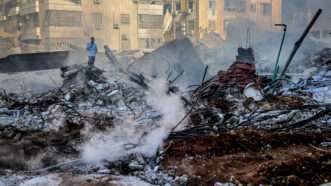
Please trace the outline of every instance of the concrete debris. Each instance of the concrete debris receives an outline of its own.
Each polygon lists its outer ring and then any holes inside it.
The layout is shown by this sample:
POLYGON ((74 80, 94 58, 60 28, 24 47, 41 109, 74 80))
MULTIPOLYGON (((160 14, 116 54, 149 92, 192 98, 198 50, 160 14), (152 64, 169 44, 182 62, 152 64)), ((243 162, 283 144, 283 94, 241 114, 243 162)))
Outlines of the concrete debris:
POLYGON ((190 85, 195 85, 200 84, 203 74, 204 65, 193 45, 189 39, 185 38, 167 43, 161 47, 149 54, 145 55, 137 60, 129 66, 128 71, 152 77, 164 77, 170 79, 175 79, 178 74, 184 73, 182 79, 181 77, 178 81, 179 84, 190 85), (142 65, 145 68, 141 68, 142 65))
POLYGON ((46 52, 30 53, 12 54, 7 56, 3 58, 0 55, 0 73, 6 73, 21 72, 32 71, 50 69, 55 69, 59 68, 64 65, 69 55, 69 51, 54 51, 52 52, 46 52))
POLYGON ((331 178, 330 174, 323 171, 316 174, 322 177, 319 181, 306 176, 306 172, 321 168, 326 162, 315 162, 316 164, 305 165, 305 169, 293 167, 297 164, 303 165, 302 160, 308 157, 318 159, 323 156, 330 161, 329 141, 327 137, 330 133, 331 106, 328 101, 329 87, 328 70, 324 70, 308 78, 300 80, 296 83, 283 83, 280 91, 274 94, 270 93, 263 93, 264 89, 270 85, 271 81, 264 77, 260 77, 256 74, 254 66, 254 58, 250 55, 243 55, 238 58, 245 62, 237 61, 225 72, 220 72, 213 78, 203 84, 193 91, 191 99, 191 107, 188 113, 188 127, 182 130, 172 132, 169 136, 168 148, 163 163, 165 167, 177 166, 175 170, 181 174, 188 174, 190 185, 212 185, 269 184, 273 185, 284 184, 318 185, 331 178), (274 139, 283 145, 274 144, 266 139, 255 139, 256 135, 274 139), (316 135, 321 137, 320 141, 313 137, 317 141, 305 143, 305 139, 316 135), (260 157, 269 156, 273 156, 265 162, 261 164, 260 157), (295 156, 297 162, 293 164, 291 156, 295 156), (289 136, 280 138, 275 136, 284 134, 289 136), (285 161, 277 158, 275 156, 285 157, 285 161), (290 135, 299 135, 295 140, 290 135), (294 148, 294 154, 287 148, 294 148), (250 162, 244 166, 241 162, 250 162), (304 152, 298 156, 297 151, 304 152), (248 144, 252 142, 260 144, 248 144), (315 152, 322 153, 313 155, 315 152), (258 169, 256 173, 251 172, 258 169), (222 180, 225 184, 218 182, 222 180), (294 147, 288 144, 295 144, 294 147), (242 169, 248 166, 247 170, 242 169), (289 170, 284 174, 280 173, 289 170))
POLYGON ((287 85, 283 87, 283 91, 287 92, 289 94, 295 94, 293 95, 302 94, 306 94, 312 96, 316 100, 323 103, 331 103, 331 90, 330 92, 331 86, 330 87, 331 77, 331 72, 330 63, 331 53, 331 49, 326 48, 309 58, 309 65, 316 69, 310 74, 308 78, 301 78, 298 82, 294 84, 292 83, 287 85))
POLYGON ((310 57, 307 61, 311 66, 320 67, 325 67, 329 69, 331 68, 331 48, 325 48, 318 52, 314 55, 310 57))
POLYGON ((264 98, 263 94, 259 88, 260 87, 257 87, 255 83, 251 83, 247 85, 244 90, 243 93, 247 98, 252 98, 256 101, 262 101, 264 98))
POLYGON ((225 86, 237 86, 242 90, 250 83, 252 83, 256 78, 255 72, 255 68, 254 64, 251 64, 243 62, 237 61, 229 68, 227 72, 221 72, 217 75, 219 75, 219 79, 218 81, 220 85, 225 86))
POLYGON ((259 129, 274 130, 287 130, 289 126, 305 121, 305 119, 314 118, 315 126, 322 127, 325 122, 324 128, 330 126, 326 124, 329 119, 330 106, 321 103, 328 103, 326 94, 329 94, 327 75, 318 78, 314 76, 312 77, 316 81, 309 81, 310 78, 300 81, 296 84, 292 84, 284 85, 282 90, 279 95, 263 94, 263 87, 266 87, 270 81, 263 77, 255 76, 254 57, 251 50, 239 49, 237 58, 246 62, 236 62, 231 66, 227 72, 221 72, 209 81, 203 84, 195 90, 192 96, 193 105, 191 115, 191 122, 193 126, 213 123, 218 130, 231 130, 243 127, 255 127, 259 129), (213 118, 212 120, 207 118, 213 118))
POLYGON ((75 65, 73 66, 66 66, 61 68, 61 77, 65 78, 64 79, 63 86, 66 87, 70 87, 71 85, 78 86, 83 86, 86 82, 90 81, 100 83, 105 83, 105 77, 102 76, 103 71, 99 69, 94 67, 90 68, 82 67, 84 66, 75 65))
MULTIPOLYGON (((161 86, 160 76, 131 70, 121 72, 122 77, 115 80, 104 76, 102 69, 77 65, 60 68, 64 83, 61 87, 42 93, 30 95, 0 92, 0 185, 21 185, 42 184, 49 179, 55 185, 164 185, 175 186, 198 185, 238 185, 242 184, 289 185, 320 185, 331 179, 331 154, 330 150, 331 128, 331 107, 328 97, 330 93, 331 69, 324 68, 327 62, 321 62, 323 68, 309 77, 295 82, 278 84, 275 92, 263 91, 273 83, 266 77, 258 75, 255 69, 255 58, 252 49, 239 48, 237 58, 227 71, 221 71, 211 79, 199 64, 189 71, 183 66, 168 73, 164 79, 165 88, 161 86), (173 83, 178 79, 190 77, 198 69, 202 72, 192 83, 198 83, 192 91, 181 91, 187 88, 173 83), (163 93, 152 99, 151 92, 161 89, 163 93), (175 101, 171 100, 166 96, 175 96, 175 101), (102 147, 101 151, 95 146, 102 147)), ((326 50, 312 59, 314 64, 331 56, 326 50)), ((166 47, 155 52, 169 56, 170 49, 166 47)), ((187 45, 188 40, 172 44, 179 48, 183 45, 187 45)), ((140 60, 154 59, 153 53, 140 60)), ((110 56, 113 63, 117 63, 115 56, 110 56)), ((176 61, 182 61, 182 53, 176 61)))
MULTIPOLYGON (((68 165, 59 163, 64 161, 63 157, 67 159, 79 158, 82 143, 90 138, 95 133, 108 131, 128 120, 134 128, 133 135, 142 134, 136 137, 138 142, 123 144, 128 152, 139 147, 140 143, 149 132, 143 128, 158 130, 157 122, 164 116, 148 103, 146 97, 146 89, 138 85, 128 77, 127 79, 112 81, 104 77, 101 69, 75 65, 61 68, 63 80, 63 85, 59 88, 43 93, 30 96, 3 92, 0 97, 0 143, 4 149, 0 152, 0 166, 10 169, 19 169, 30 171, 34 173, 45 172, 52 170, 70 170, 77 172, 95 171, 100 174, 127 175, 136 176, 150 183, 160 185, 185 185, 187 178, 172 176, 158 169, 154 159, 146 159, 140 155, 125 155, 117 161, 104 163, 106 167, 82 167, 83 164, 69 161, 68 165), (22 152, 14 154, 14 149, 22 149, 22 152), (35 165, 30 165, 30 161, 35 161, 35 165)), ((114 136, 114 140, 122 138, 114 136)), ((29 185, 29 181, 21 184, 29 185)), ((119 129, 119 131, 128 129, 119 129)))
MULTIPOLYGON (((36 177, 28 177, 19 178, 22 180, 16 185, 23 186, 45 186, 43 185, 52 186, 57 186, 61 185, 66 186, 72 185, 87 186, 107 185, 118 186, 123 186, 123 185, 127 186, 131 185, 148 186, 152 185, 136 177, 130 176, 115 176, 95 174, 90 174, 78 175, 66 173, 58 174, 54 173, 49 175, 43 175, 36 177)), ((13 184, 10 182, 6 182, 6 184, 13 184)))
POLYGON ((217 182, 217 184, 216 182, 214 186, 235 186, 235 184, 231 183, 221 183, 217 182))

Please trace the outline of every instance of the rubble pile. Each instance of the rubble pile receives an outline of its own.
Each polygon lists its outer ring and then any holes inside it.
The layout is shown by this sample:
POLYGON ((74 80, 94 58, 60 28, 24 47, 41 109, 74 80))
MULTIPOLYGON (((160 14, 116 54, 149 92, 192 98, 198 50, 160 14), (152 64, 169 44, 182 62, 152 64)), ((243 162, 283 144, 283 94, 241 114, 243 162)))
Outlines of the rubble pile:
POLYGON ((316 55, 311 56, 309 60, 308 61, 312 66, 323 67, 327 67, 329 70, 331 66, 331 48, 325 48, 315 54, 316 55))
POLYGON ((119 119, 132 114, 133 107, 137 114, 147 107, 140 98, 144 96, 144 91, 137 87, 130 87, 122 82, 107 82, 103 76, 101 76, 102 71, 98 69, 89 69, 85 67, 77 66, 71 69, 65 68, 62 69, 62 75, 64 78, 64 83, 62 87, 48 92, 31 96, 24 96, 17 94, 7 94, 4 92, 1 96, 1 105, 2 109, 1 126, 15 126, 17 129, 34 131, 39 130, 47 131, 60 129, 69 123, 79 125, 83 124, 83 121, 98 124, 111 123, 114 118, 119 119))
MULTIPOLYGON (((316 185, 331 181, 331 140, 331 106, 325 97, 329 91, 330 71, 325 68, 312 76, 294 83, 286 81, 273 93, 265 91, 272 81, 256 73, 253 49, 239 48, 237 58, 227 71, 221 71, 215 76, 204 81, 206 76, 202 76, 202 84, 190 92, 181 91, 182 87, 174 83, 185 72, 177 74, 175 78, 169 78, 172 72, 164 82, 165 86, 154 77, 130 70, 115 78, 108 78, 99 68, 76 65, 61 68, 63 86, 44 93, 31 95, 8 93, 4 90, 0 92, 0 175, 0 184, 14 185, 50 179, 61 185, 84 184, 88 181, 90 185, 106 184, 121 185, 121 183, 136 185, 172 185, 176 186, 195 185, 250 184, 292 185, 316 185), (152 95, 151 91, 162 90, 163 94, 152 95), (168 99, 168 95, 176 95, 176 101, 168 99)), ((327 59, 328 55, 323 53, 323 59, 327 59)), ((197 77, 194 82, 201 82, 197 77)))
MULTIPOLYGON (((43 175, 49 171, 56 170, 67 172, 85 173, 90 171, 101 174, 124 175, 136 176, 150 183, 161 185, 169 184, 174 185, 178 182, 182 183, 185 178, 170 176, 157 168, 157 164, 154 158, 147 159, 143 156, 128 153, 114 162, 105 162, 105 167, 86 167, 80 158, 82 143, 89 140, 95 133, 111 131, 117 126, 131 120, 135 128, 131 137, 140 141, 150 132, 159 126, 155 123, 163 116, 146 102, 146 90, 135 82, 126 79, 113 81, 105 78, 101 69, 75 65, 61 68, 63 83, 61 87, 45 93, 32 95, 17 94, 1 92, 0 97, 0 143, 2 147, 0 154, 0 162, 1 168, 19 170, 25 170, 32 173, 32 177, 25 175, 21 181, 34 177, 36 173, 43 175), (70 162, 65 164, 57 166, 59 162, 70 162), (19 153, 14 149, 20 149, 19 153)), ((128 152, 140 144, 129 144, 123 144, 128 152)), ((17 174, 20 178, 20 173, 10 172, 4 174, 7 179, 17 174)), ((122 137, 114 135, 114 139, 122 137)), ((118 133, 125 129, 118 129, 118 133)), ((14 185, 11 181, 8 185, 14 185)))
POLYGON ((275 94, 268 94, 263 91, 270 81, 255 74, 254 63, 249 62, 254 58, 250 57, 243 62, 236 62, 225 72, 220 73, 194 90, 191 98, 192 106, 188 114, 188 128, 170 133, 167 149, 163 166, 170 168, 174 167, 178 175, 187 174, 189 178, 189 185, 211 185, 216 183, 229 182, 236 184, 309 185, 316 185, 331 181, 331 175, 329 171, 331 167, 329 163, 331 152, 325 144, 330 144, 331 114, 331 105, 327 104, 323 95, 324 100, 318 99, 312 91, 329 93, 328 89, 321 92, 320 87, 329 85, 325 71, 323 78, 313 80, 314 76, 295 83, 284 83, 280 91, 275 94), (247 95, 247 90, 254 93, 247 95))
MULTIPOLYGON (((295 126, 307 127, 305 124, 309 123, 312 118, 317 121, 313 122, 319 127, 330 127, 329 122, 329 118, 330 109, 329 105, 322 104, 317 102, 312 95, 299 89, 295 83, 295 87, 296 95, 294 92, 294 88, 290 89, 283 89, 281 94, 274 95, 270 94, 263 94, 263 88, 271 81, 266 78, 255 74, 254 64, 250 62, 237 62, 231 66, 227 72, 221 72, 213 78, 205 83, 194 91, 192 97, 193 107, 192 105, 191 123, 195 126, 200 125, 203 123, 211 124, 219 130, 226 131, 244 127, 253 127, 258 129, 273 130, 287 130, 295 126), (247 93, 250 90, 251 94, 247 93)), ((304 85, 305 89, 310 86, 304 85)), ((255 58, 251 57, 249 59, 253 60, 255 58)), ((318 88, 315 84, 314 89, 318 88)))
POLYGON ((244 89, 247 84, 252 83, 256 78, 255 64, 243 63, 239 61, 238 61, 231 65, 227 72, 219 72, 218 76, 219 78, 218 82, 223 86, 227 85, 228 86, 237 86, 242 90, 244 89))
POLYGON ((236 87, 243 91, 246 86, 251 83, 256 82, 258 76, 256 75, 256 71, 254 61, 253 51, 251 48, 247 49, 239 48, 238 51, 237 61, 234 62, 229 68, 226 72, 220 71, 217 76, 217 83, 221 86, 236 87))
POLYGON ((286 86, 282 90, 289 94, 299 95, 303 93, 310 95, 316 100, 320 102, 327 103, 331 103, 331 89, 330 85, 331 79, 331 70, 330 66, 331 56, 331 48, 325 48, 307 59, 306 64, 309 68, 308 70, 310 73, 308 78, 300 79, 297 83, 286 86))

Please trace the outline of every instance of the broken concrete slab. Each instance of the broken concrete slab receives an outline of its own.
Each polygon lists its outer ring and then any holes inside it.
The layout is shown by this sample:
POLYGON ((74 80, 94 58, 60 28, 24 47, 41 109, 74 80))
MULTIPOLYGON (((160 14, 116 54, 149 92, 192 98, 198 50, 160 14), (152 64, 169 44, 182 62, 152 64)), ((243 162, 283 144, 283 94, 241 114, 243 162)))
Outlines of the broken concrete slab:
POLYGON ((69 56, 69 51, 57 51, 53 52, 44 52, 34 53, 16 54, 8 55, 8 56, 4 58, 0 58, 0 73, 8 73, 17 72, 32 71, 50 69, 56 69, 64 65, 67 57, 69 56))
POLYGON ((150 77, 165 77, 169 76, 169 79, 173 79, 180 73, 184 72, 183 76, 177 81, 183 83, 187 86, 190 85, 199 85, 201 82, 203 76, 204 66, 201 60, 189 39, 185 39, 175 40, 164 45, 157 49, 151 53, 145 55, 141 58, 135 61, 128 69, 131 72, 140 72, 146 74, 150 77))

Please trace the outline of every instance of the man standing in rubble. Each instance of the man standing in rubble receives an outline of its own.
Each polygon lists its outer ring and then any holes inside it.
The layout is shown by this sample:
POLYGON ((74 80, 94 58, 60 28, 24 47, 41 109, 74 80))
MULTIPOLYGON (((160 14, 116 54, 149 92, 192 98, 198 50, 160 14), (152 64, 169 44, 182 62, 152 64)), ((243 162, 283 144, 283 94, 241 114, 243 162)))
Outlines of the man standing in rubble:
POLYGON ((88 53, 88 66, 90 67, 94 66, 95 58, 98 51, 97 46, 95 42, 95 38, 93 37, 92 36, 90 41, 87 45, 86 49, 88 53))

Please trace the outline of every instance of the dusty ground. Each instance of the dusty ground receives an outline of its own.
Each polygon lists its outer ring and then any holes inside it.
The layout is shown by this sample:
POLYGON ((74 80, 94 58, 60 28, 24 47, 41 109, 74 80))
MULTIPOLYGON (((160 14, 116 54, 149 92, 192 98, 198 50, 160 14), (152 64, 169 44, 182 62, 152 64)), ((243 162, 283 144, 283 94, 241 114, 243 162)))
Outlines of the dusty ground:
POLYGON ((55 174, 50 174, 43 176, 33 177, 35 178, 25 180, 24 182, 19 185, 22 186, 53 186, 57 185, 66 186, 137 186, 135 185, 144 186, 149 186, 151 185, 143 181, 136 177, 126 176, 115 176, 107 175, 93 174, 77 175, 69 173, 53 173, 55 174))
POLYGON ((215 136, 202 137, 187 139, 180 139, 169 141, 166 156, 162 164, 166 168, 170 169, 175 167, 177 175, 187 174, 191 179, 189 185, 212 185, 216 182, 226 182, 231 181, 235 183, 249 184, 296 185, 318 185, 331 180, 331 150, 323 149, 319 147, 320 143, 331 139, 331 132, 315 133, 298 133, 294 134, 288 133, 268 133, 260 131, 244 130, 215 136))
MULTIPOLYGON (((0 167, 10 169, 16 170, 20 170, 33 169, 51 165, 55 163, 54 160, 62 156, 65 156, 69 154, 77 154, 76 150, 72 148, 76 141, 80 140, 80 126, 71 126, 71 128, 66 127, 56 132, 42 132, 38 131, 34 132, 15 131, 11 132, 6 136, 5 135, 1 136, 0 141, 0 167)), ((5 128, 0 131, 7 130, 11 130, 5 128)))

